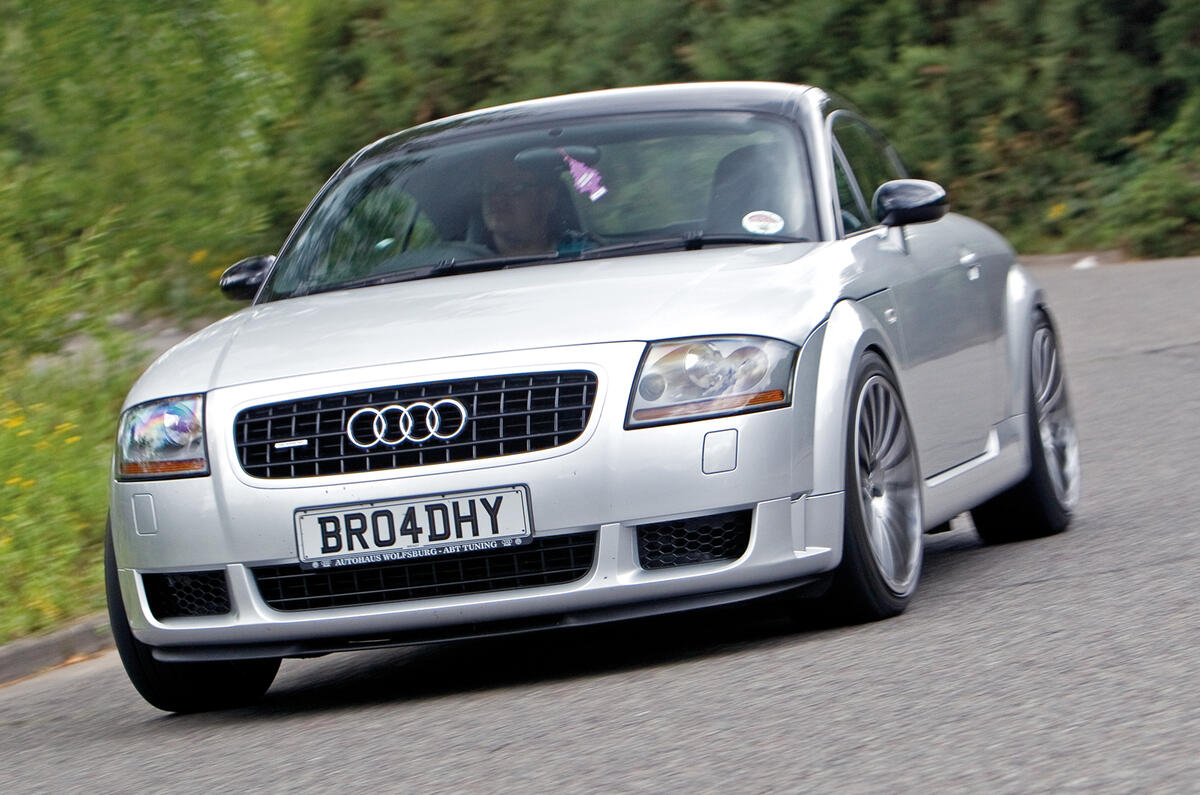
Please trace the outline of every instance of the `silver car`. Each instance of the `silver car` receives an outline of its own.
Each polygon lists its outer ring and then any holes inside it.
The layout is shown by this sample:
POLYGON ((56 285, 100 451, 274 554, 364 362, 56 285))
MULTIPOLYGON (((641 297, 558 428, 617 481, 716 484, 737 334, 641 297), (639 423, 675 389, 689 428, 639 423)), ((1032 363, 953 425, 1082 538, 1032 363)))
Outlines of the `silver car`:
POLYGON ((284 657, 555 627, 699 608, 785 592, 814 598, 800 607, 864 621, 899 614, 914 595, 921 569, 923 537, 966 510, 987 542, 1046 535, 1066 528, 1079 497, 1078 451, 1055 330, 1042 293, 993 229, 947 211, 946 193, 934 183, 908 178, 892 147, 854 111, 818 88, 769 83, 717 83, 621 89, 524 102, 460 115, 389 136, 357 152, 322 188, 277 255, 242 260, 221 277, 225 293, 253 303, 182 342, 153 364, 130 391, 121 417, 112 474, 106 573, 113 632, 130 679, 151 705, 185 712, 245 703, 264 694, 284 657))

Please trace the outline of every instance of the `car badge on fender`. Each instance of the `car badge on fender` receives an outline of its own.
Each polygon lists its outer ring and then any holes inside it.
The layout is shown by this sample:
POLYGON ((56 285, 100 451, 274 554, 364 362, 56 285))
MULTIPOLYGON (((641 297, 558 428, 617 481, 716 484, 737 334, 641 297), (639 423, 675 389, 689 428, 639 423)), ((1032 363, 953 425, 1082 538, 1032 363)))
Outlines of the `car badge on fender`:
POLYGON ((368 450, 379 444, 394 446, 406 441, 419 444, 433 438, 448 440, 456 437, 465 429, 467 422, 467 410, 459 401, 447 398, 431 404, 423 401, 405 405, 392 404, 381 408, 366 407, 353 413, 346 424, 346 437, 357 447, 368 450))

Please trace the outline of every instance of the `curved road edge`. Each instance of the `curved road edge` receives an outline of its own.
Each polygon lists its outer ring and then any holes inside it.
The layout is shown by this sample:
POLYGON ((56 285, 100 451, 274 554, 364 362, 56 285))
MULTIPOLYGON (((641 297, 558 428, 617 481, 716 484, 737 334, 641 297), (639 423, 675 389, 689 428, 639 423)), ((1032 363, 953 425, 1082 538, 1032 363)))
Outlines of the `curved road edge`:
POLYGON ((33 675, 76 659, 87 657, 111 648, 113 644, 107 613, 98 613, 80 620, 65 628, 54 631, 46 635, 20 639, 0 646, 0 686, 33 675))

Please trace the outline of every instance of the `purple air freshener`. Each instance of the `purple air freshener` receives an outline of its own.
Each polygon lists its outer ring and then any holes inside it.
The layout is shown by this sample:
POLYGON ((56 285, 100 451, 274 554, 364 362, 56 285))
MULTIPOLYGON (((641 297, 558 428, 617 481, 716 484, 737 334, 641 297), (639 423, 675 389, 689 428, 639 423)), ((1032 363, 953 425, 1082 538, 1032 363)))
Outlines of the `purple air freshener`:
POLYGON ((578 192, 587 196, 591 202, 595 202, 607 193, 607 188, 603 186, 602 178, 598 171, 579 160, 572 157, 560 147, 557 151, 561 154, 570 171, 575 188, 578 192))

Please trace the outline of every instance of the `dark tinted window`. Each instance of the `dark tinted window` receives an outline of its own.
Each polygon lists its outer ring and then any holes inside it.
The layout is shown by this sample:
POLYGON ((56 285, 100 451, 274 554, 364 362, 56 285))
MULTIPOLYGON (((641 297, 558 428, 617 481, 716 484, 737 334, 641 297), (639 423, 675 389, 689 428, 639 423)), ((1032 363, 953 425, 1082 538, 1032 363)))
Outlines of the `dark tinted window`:
MULTIPOLYGON (((845 156, 869 212, 875 191, 885 182, 903 177, 902 173, 886 141, 877 133, 856 117, 840 112, 834 116, 832 124, 833 135, 845 156)), ((877 218, 871 218, 872 222, 878 222, 877 218)))
POLYGON ((835 160, 834 164, 838 193, 838 197, 843 229, 846 234, 851 234, 870 226, 868 219, 869 215, 849 177, 843 165, 843 160, 840 152, 835 151, 835 160))

